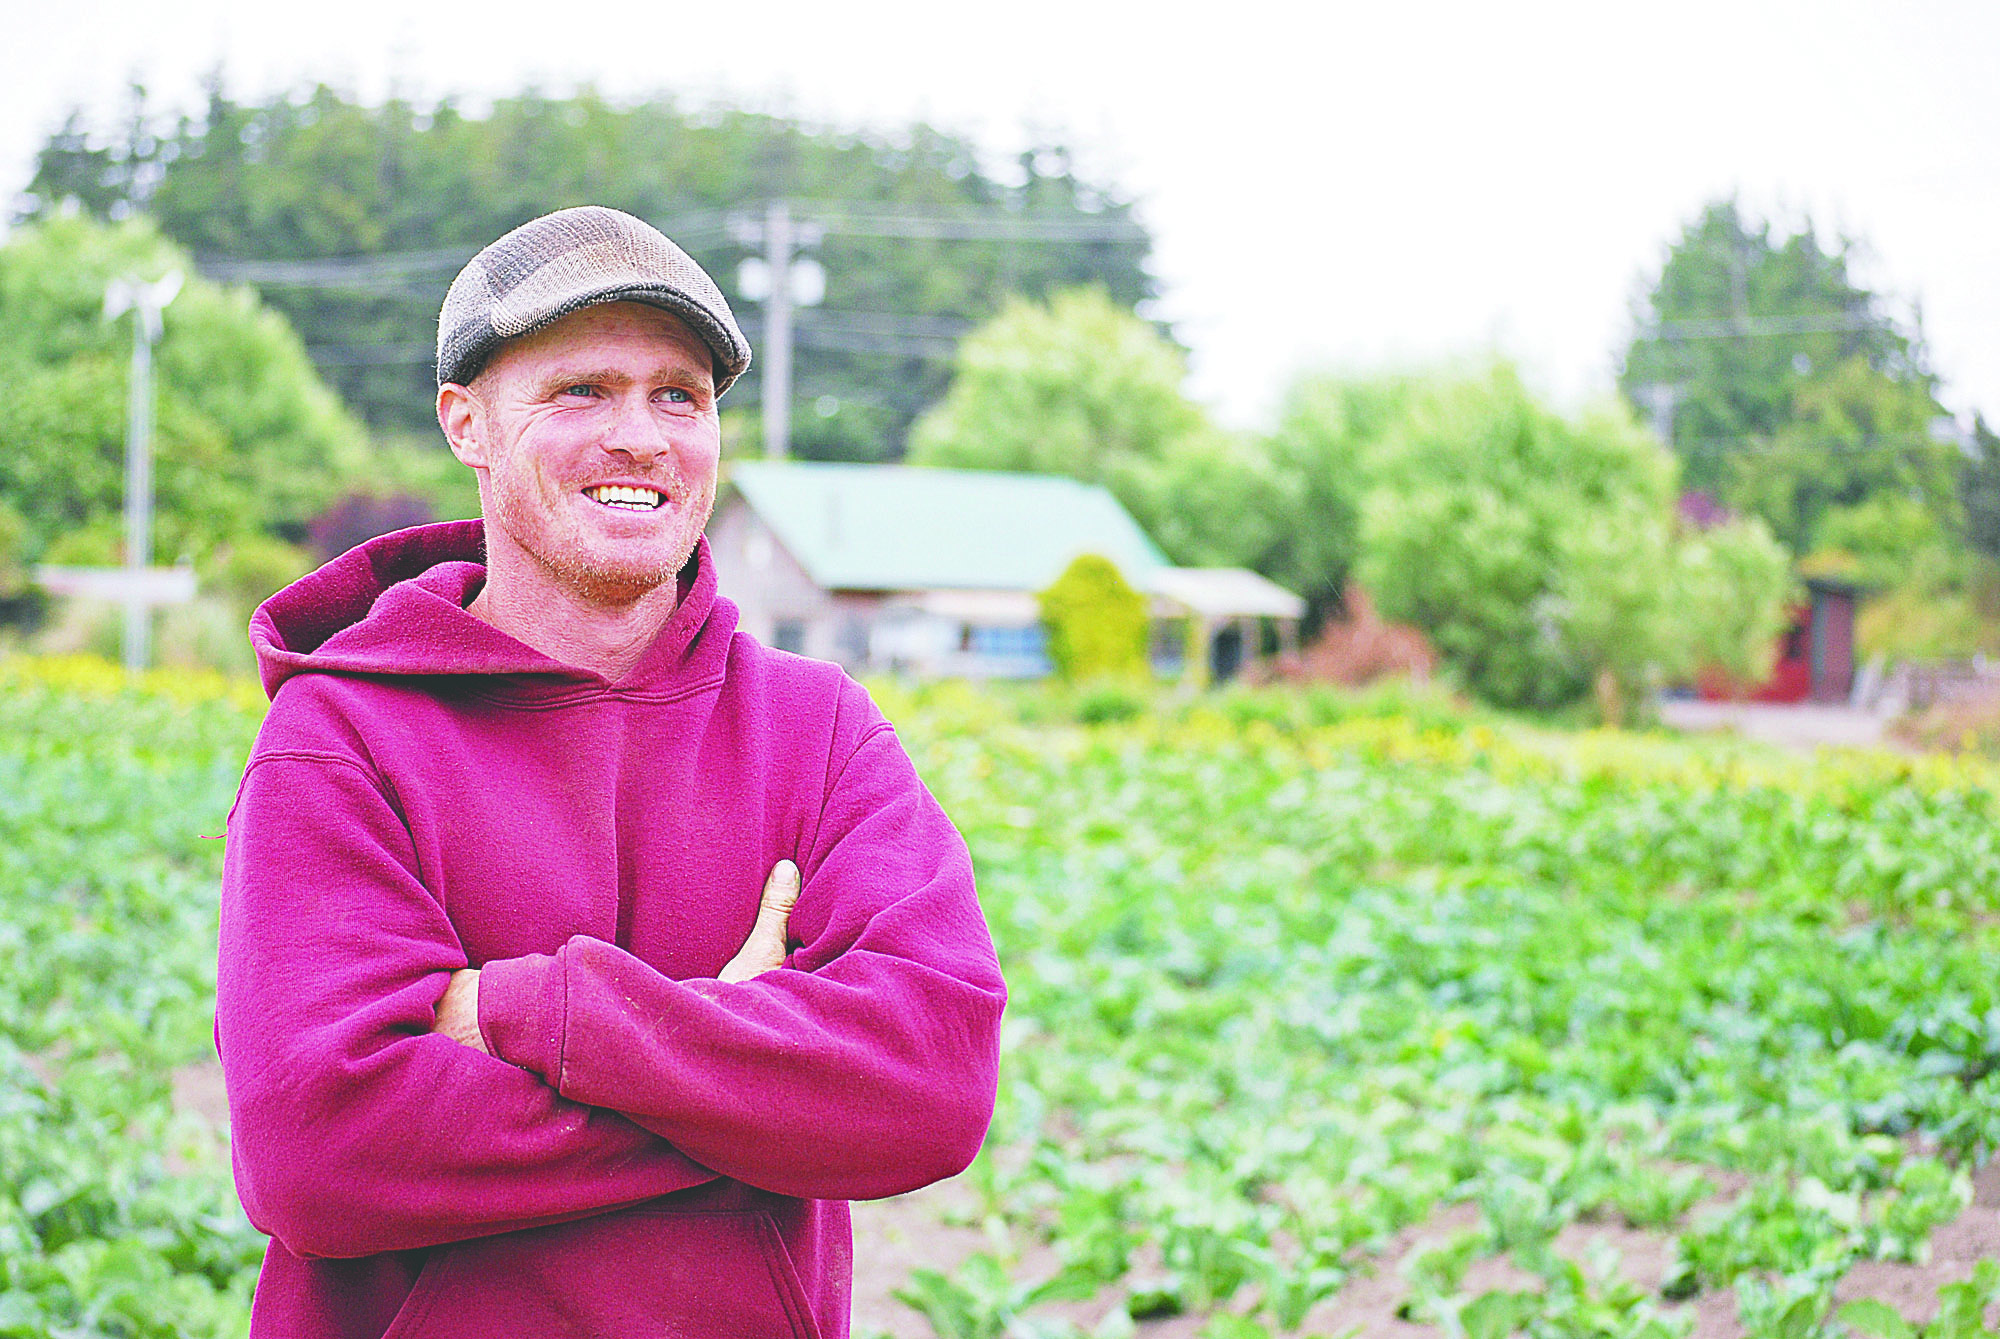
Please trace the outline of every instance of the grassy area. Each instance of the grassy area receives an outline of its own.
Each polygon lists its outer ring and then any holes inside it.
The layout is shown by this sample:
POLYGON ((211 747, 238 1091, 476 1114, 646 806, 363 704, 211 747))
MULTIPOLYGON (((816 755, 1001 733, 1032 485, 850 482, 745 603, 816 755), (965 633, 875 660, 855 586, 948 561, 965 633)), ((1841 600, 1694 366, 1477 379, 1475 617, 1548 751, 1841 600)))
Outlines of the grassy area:
MULTIPOLYGON (((1687 1328, 1683 1299, 1727 1294, 1750 1333, 1834 1333, 1834 1287, 1864 1262, 1911 1258, 1969 1199, 1967 1169, 2000 1141, 2000 986, 1993 971, 2000 882, 2000 775, 1975 759, 1776 755, 1739 742, 1539 730, 1421 695, 1250 694, 1108 706, 1084 696, 946 687, 880 691, 926 777, 968 834, 1012 988, 1000 1116, 963 1196, 991 1247, 949 1270, 917 1271, 905 1292, 942 1336, 1122 1333, 1167 1316, 1198 1316, 1217 1339, 1336 1329, 1341 1298, 1401 1233, 1456 1210, 1454 1235, 1405 1263, 1404 1315, 1480 1335, 1671 1335, 1687 1328), (1636 1224, 1672 1238, 1662 1287, 1641 1289, 1556 1249, 1564 1228, 1581 1220, 1636 1224), (1480 1262, 1504 1254, 1520 1275, 1508 1289, 1475 1288, 1480 1262)), ((0 1335, 240 1333, 259 1242, 236 1214, 216 1144, 170 1101, 173 1071, 207 1056, 218 834, 258 712, 254 686, 167 677, 131 684, 95 662, 0 662, 0 1198, 0 1335)))

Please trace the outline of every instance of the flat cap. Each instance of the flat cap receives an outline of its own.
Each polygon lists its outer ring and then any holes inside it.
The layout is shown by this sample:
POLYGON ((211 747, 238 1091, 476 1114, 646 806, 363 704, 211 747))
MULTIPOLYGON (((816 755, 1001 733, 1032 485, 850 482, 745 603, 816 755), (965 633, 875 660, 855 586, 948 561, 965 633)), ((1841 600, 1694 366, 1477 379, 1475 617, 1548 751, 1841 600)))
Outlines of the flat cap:
POLYGON ((626 213, 599 205, 558 210, 519 226, 481 250, 454 279, 440 310, 437 349, 437 384, 469 382, 505 341, 529 334, 589 305, 632 300, 662 308, 683 319, 712 351, 718 395, 737 379, 750 363, 751 350, 718 286, 694 260, 651 225, 626 213))

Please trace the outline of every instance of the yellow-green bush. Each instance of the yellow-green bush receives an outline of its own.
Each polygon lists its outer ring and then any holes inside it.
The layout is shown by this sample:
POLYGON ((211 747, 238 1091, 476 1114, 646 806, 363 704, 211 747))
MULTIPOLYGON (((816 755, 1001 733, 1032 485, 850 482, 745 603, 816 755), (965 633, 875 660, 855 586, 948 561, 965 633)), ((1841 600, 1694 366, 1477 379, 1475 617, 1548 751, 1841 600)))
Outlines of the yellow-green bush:
POLYGON ((1079 555, 1048 589, 1039 595, 1040 616, 1049 633, 1048 652, 1060 676, 1072 682, 1100 678, 1139 678, 1147 673, 1146 653, 1148 624, 1144 598, 1127 582, 1112 562, 1099 554, 1079 555))

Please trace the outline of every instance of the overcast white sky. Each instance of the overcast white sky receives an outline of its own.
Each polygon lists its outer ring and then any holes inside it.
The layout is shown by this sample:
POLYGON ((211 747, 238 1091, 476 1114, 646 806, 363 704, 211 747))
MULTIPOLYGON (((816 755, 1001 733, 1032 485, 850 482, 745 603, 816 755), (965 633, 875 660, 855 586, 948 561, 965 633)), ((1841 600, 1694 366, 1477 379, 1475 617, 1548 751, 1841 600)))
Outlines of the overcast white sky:
POLYGON ((1670 5, 1471 0, 1111 4, 1106 0, 1015 0, 1001 7, 890 0, 525 4, 411 6, 406 0, 280 6, 267 0, 6 0, 8 41, 0 56, 0 195, 25 184, 34 148, 74 103, 114 108, 134 75, 165 99, 195 105, 200 76, 220 66, 240 97, 322 80, 365 97, 506 94, 533 80, 554 92, 587 80, 620 97, 664 90, 699 101, 725 99, 847 124, 891 125, 922 117, 1003 150, 1036 129, 1065 135, 1091 170, 1138 200, 1155 237, 1165 316, 1194 351, 1192 389, 1239 425, 1264 421, 1292 373, 1306 365, 1378 365, 1501 349, 1565 403, 1608 391, 1634 292, 1704 201, 1729 193, 1781 220, 1802 214, 1868 242, 1861 278, 1902 305, 1918 299, 1947 406, 2000 419, 2000 5, 1991 0, 1680 0, 1670 5))

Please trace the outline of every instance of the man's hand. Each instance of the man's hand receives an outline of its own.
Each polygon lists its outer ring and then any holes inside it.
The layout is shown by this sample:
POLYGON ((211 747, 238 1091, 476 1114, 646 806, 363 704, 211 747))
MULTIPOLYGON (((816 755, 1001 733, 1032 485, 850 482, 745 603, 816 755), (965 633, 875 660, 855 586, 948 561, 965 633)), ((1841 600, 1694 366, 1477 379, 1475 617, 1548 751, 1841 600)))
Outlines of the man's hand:
POLYGON ((781 965, 787 952, 789 918, 800 893, 800 876, 796 864, 782 859, 773 869, 764 887, 755 923, 743 946, 718 975, 722 982, 742 982, 781 965))
MULTIPOLYGON (((718 973, 723 982, 743 982, 782 964, 787 951, 789 918, 800 893, 800 875, 794 863, 785 859, 776 865, 764 886, 755 923, 740 951, 718 973)), ((435 1007, 433 1031, 484 1053, 488 1051, 478 1026, 479 970, 467 968, 454 971, 444 994, 435 1007)))
POLYGON ((466 967, 453 972, 446 991, 436 1006, 433 1030, 484 1053, 487 1049, 478 1025, 478 1002, 479 970, 466 967))

